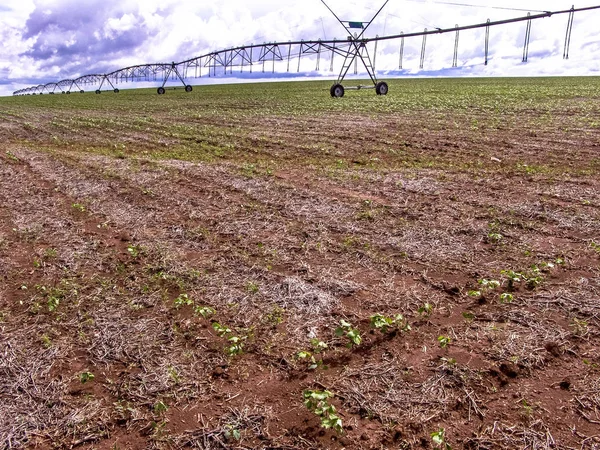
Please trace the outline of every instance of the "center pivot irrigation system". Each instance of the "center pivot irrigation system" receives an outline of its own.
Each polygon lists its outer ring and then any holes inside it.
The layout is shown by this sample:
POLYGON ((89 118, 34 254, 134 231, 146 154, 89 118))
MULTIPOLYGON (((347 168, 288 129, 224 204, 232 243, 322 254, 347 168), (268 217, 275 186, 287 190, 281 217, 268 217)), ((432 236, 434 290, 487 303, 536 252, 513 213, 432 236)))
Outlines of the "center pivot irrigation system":
POLYGON ((95 87, 96 94, 101 94, 108 85, 114 93, 118 93, 117 83, 126 82, 162 82, 156 91, 160 95, 165 94, 167 81, 181 81, 187 93, 192 91, 192 86, 185 81, 190 78, 199 78, 203 76, 217 77, 217 67, 222 68, 218 74, 232 75, 235 67, 242 75, 247 68, 250 74, 255 70, 275 72, 275 67, 287 67, 286 72, 290 72, 292 60, 298 59, 297 69, 299 73, 302 56, 316 59, 316 71, 320 70, 322 55, 329 55, 330 71, 334 70, 334 59, 336 55, 343 58, 343 63, 337 79, 330 88, 331 97, 343 97, 346 90, 375 89, 376 95, 385 95, 389 92, 387 82, 377 80, 375 65, 378 43, 384 41, 399 40, 399 69, 403 68, 405 38, 422 37, 420 68, 424 65, 427 36, 435 34, 455 33, 455 41, 452 67, 458 67, 459 31, 485 28, 485 55, 484 64, 488 65, 490 28, 517 22, 527 22, 523 50, 523 62, 527 62, 532 21, 557 15, 568 14, 564 45, 563 58, 568 59, 575 12, 600 9, 600 5, 556 11, 545 11, 524 16, 463 26, 459 26, 385 36, 365 37, 366 31, 390 1, 386 0, 369 22, 342 21, 324 1, 320 0, 349 34, 345 40, 308 40, 254 44, 216 51, 179 62, 146 64, 127 67, 105 74, 92 74, 31 87, 15 91, 12 95, 34 95, 78 92, 85 93, 84 87, 95 87), (353 66, 354 74, 358 74, 358 60, 362 63, 373 85, 346 86, 342 84, 353 66), (374 46, 372 58, 368 46, 372 42, 374 46))

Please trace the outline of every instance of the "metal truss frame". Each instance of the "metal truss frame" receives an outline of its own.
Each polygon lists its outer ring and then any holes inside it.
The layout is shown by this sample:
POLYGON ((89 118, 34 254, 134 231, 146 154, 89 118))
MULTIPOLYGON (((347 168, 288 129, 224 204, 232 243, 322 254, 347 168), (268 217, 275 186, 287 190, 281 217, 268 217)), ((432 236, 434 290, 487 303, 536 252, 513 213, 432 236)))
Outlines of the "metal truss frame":
POLYGON ((522 62, 528 61, 529 42, 532 28, 532 21, 562 14, 569 14, 565 36, 563 58, 568 60, 574 16, 578 12, 600 9, 600 5, 556 11, 550 11, 497 21, 487 21, 482 23, 416 32, 374 37, 364 37, 366 30, 390 0, 387 0, 373 18, 364 26, 359 22, 342 21, 330 10, 349 34, 347 40, 306 40, 246 45, 212 52, 179 62, 143 64, 122 68, 106 74, 88 74, 72 79, 67 79, 29 87, 15 91, 12 95, 69 94, 73 92, 84 92, 89 86, 98 94, 110 89, 115 93, 119 92, 117 85, 130 82, 156 82, 161 85, 157 89, 158 94, 164 94, 166 84, 169 80, 180 81, 187 92, 192 91, 192 86, 185 81, 192 78, 233 74, 234 68, 242 73, 247 69, 251 73, 255 70, 275 73, 278 63, 289 72, 294 69, 301 71, 302 58, 311 57, 313 63, 316 55, 316 71, 320 70, 322 57, 329 55, 331 72, 335 56, 343 58, 342 68, 330 91, 332 96, 341 97, 345 89, 375 88, 379 95, 387 94, 387 84, 377 80, 374 62, 370 55, 368 45, 382 41, 400 40, 399 68, 402 69, 405 39, 413 37, 423 37, 420 66, 423 67, 425 59, 425 44, 427 36, 436 34, 455 33, 455 41, 452 66, 457 67, 458 63, 459 31, 485 28, 485 65, 489 60, 490 28, 512 23, 527 22, 522 62), (355 73, 360 59, 373 85, 369 86, 350 86, 346 88, 341 84, 347 76, 353 64, 355 73), (351 25, 361 24, 361 33, 352 35, 351 25), (298 59, 297 67, 291 68, 291 61, 298 59))

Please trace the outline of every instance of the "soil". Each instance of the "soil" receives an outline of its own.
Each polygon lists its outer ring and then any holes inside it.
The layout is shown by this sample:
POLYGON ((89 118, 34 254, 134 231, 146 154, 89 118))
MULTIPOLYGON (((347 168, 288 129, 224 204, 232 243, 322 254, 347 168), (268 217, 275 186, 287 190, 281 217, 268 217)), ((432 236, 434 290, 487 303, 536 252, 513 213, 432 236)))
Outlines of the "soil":
MULTIPOLYGON (((536 107, 514 123, 501 114, 496 129, 483 113, 448 112, 441 127, 432 111, 387 112, 374 132, 371 113, 331 111, 318 117, 267 115, 258 119, 241 105, 234 118, 248 130, 231 138, 237 153, 212 161, 192 161, 151 155, 167 139, 164 135, 123 130, 117 142, 128 142, 123 154, 100 154, 91 148, 110 139, 111 130, 102 128, 86 133, 51 126, 70 117, 104 118, 106 111, 57 109, 52 120, 42 108, 27 107, 25 97, 17 107, 27 120, 0 118, 0 448, 204 448, 317 449, 443 448, 431 436, 443 430, 445 442, 454 448, 485 449, 600 448, 600 225, 599 128, 535 129, 536 107), (319 417, 302 403, 304 391, 329 391, 344 431, 322 428, 319 417), (361 333, 359 346, 335 331, 342 319, 361 333), (386 330, 372 328, 373 315, 404 316, 386 330), (452 121, 468 123, 476 117, 485 133, 450 127, 452 121), (298 356, 300 351, 312 352, 316 367, 298 356), (232 337, 242 339, 241 352, 231 351, 232 337), (328 346, 320 352, 314 348, 314 337, 328 346), (321 156, 316 143, 332 152, 321 156), (231 330, 220 335, 215 324, 231 330)), ((191 127, 214 126, 224 133, 232 123, 220 123, 216 111, 211 117, 178 118, 191 127)), ((551 111, 556 122, 573 117, 573 99, 565 98, 551 111)), ((146 113, 134 110, 132 121, 146 113)))

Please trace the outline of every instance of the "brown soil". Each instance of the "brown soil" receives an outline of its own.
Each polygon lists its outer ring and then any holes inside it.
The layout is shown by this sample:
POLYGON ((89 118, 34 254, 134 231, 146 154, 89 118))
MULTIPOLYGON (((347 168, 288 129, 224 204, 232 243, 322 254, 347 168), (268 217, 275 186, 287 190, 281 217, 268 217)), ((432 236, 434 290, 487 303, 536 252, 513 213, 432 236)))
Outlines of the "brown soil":
POLYGON ((330 449, 434 448, 431 434, 443 428, 452 448, 487 449, 600 448, 600 181, 597 171, 589 171, 598 157, 598 128, 583 133, 534 135, 520 125, 490 131, 483 140, 458 130, 426 131, 426 116, 389 115, 376 140, 394 142, 401 134, 409 160, 435 159, 448 165, 391 167, 397 156, 369 150, 371 128, 349 126, 368 117, 330 113, 319 118, 317 128, 306 118, 247 118, 252 134, 270 137, 260 156, 273 161, 273 173, 248 171, 244 161, 192 162, 150 158, 143 152, 155 145, 151 137, 136 144, 133 136, 125 157, 101 156, 85 152, 93 134, 73 136, 67 145, 53 145, 41 110, 34 130, 5 120, 0 131, 3 140, 0 164, 0 448, 211 448, 330 449), (329 390, 343 423, 343 434, 321 428, 319 418, 303 405, 303 390, 329 390), (339 150, 344 166, 313 164, 316 152, 294 161, 298 143, 317 140, 339 150), (412 330, 372 330, 370 316, 403 314, 412 330), (216 333, 211 323, 216 321, 244 339, 243 353, 231 356, 224 350, 228 341, 216 333), (312 371, 297 352, 311 349, 310 337, 321 339, 329 348, 316 356, 319 366, 312 371), (348 349, 346 339, 334 333, 342 318, 361 331, 362 344, 348 349), (568 168, 561 171, 556 149, 571 155, 568 168), (204 319, 195 306, 214 307, 215 315, 204 319), (528 171, 516 164, 547 165, 548 171, 528 171), (501 286, 486 288, 479 280, 498 280, 501 286), (176 304, 184 293, 194 304, 176 304), (511 285, 508 270, 520 273, 511 285))

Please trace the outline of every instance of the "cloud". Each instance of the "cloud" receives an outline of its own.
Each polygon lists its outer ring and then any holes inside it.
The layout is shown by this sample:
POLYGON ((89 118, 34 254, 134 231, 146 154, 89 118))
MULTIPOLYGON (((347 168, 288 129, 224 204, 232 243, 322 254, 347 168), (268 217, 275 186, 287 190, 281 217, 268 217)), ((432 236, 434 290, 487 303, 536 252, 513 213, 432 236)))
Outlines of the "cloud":
MULTIPOLYGON (((1 94, 6 95, 19 88, 78 76, 88 73, 106 73, 122 67, 143 63, 179 61, 233 46, 305 39, 346 39, 347 33, 319 0, 223 0, 219 2, 193 2, 182 0, 89 0, 82 4, 79 0, 4 0, 0 17, 0 35, 6 51, 0 56, 1 94)), ((569 61, 562 59, 568 14, 533 21, 528 63, 521 63, 526 22, 490 28, 489 63, 484 65, 485 29, 462 31, 459 36, 458 69, 452 69, 455 33, 427 36, 423 70, 420 66, 422 38, 406 39, 400 72, 399 40, 378 42, 375 66, 383 73, 407 75, 475 75, 490 76, 523 75, 600 74, 600 10, 575 14, 569 61)), ((487 7, 482 0, 467 2, 480 7, 460 7, 450 2, 426 0, 392 0, 368 29, 367 36, 379 36, 478 23, 522 16, 527 12, 509 9, 523 9, 520 1, 508 0, 501 3, 503 9, 487 7)), ((328 0, 327 4, 344 20, 368 22, 383 1, 328 0)), ((303 56, 300 66, 312 76, 336 77, 341 58, 335 60, 334 74, 330 72, 329 55, 323 54, 319 73, 312 73, 316 67, 316 56, 303 56)), ((534 10, 568 10, 572 4, 562 0, 529 0, 528 5, 534 10)), ((287 74, 286 64, 277 64, 276 69, 287 74)), ((297 60, 291 65, 297 70, 297 60)))

